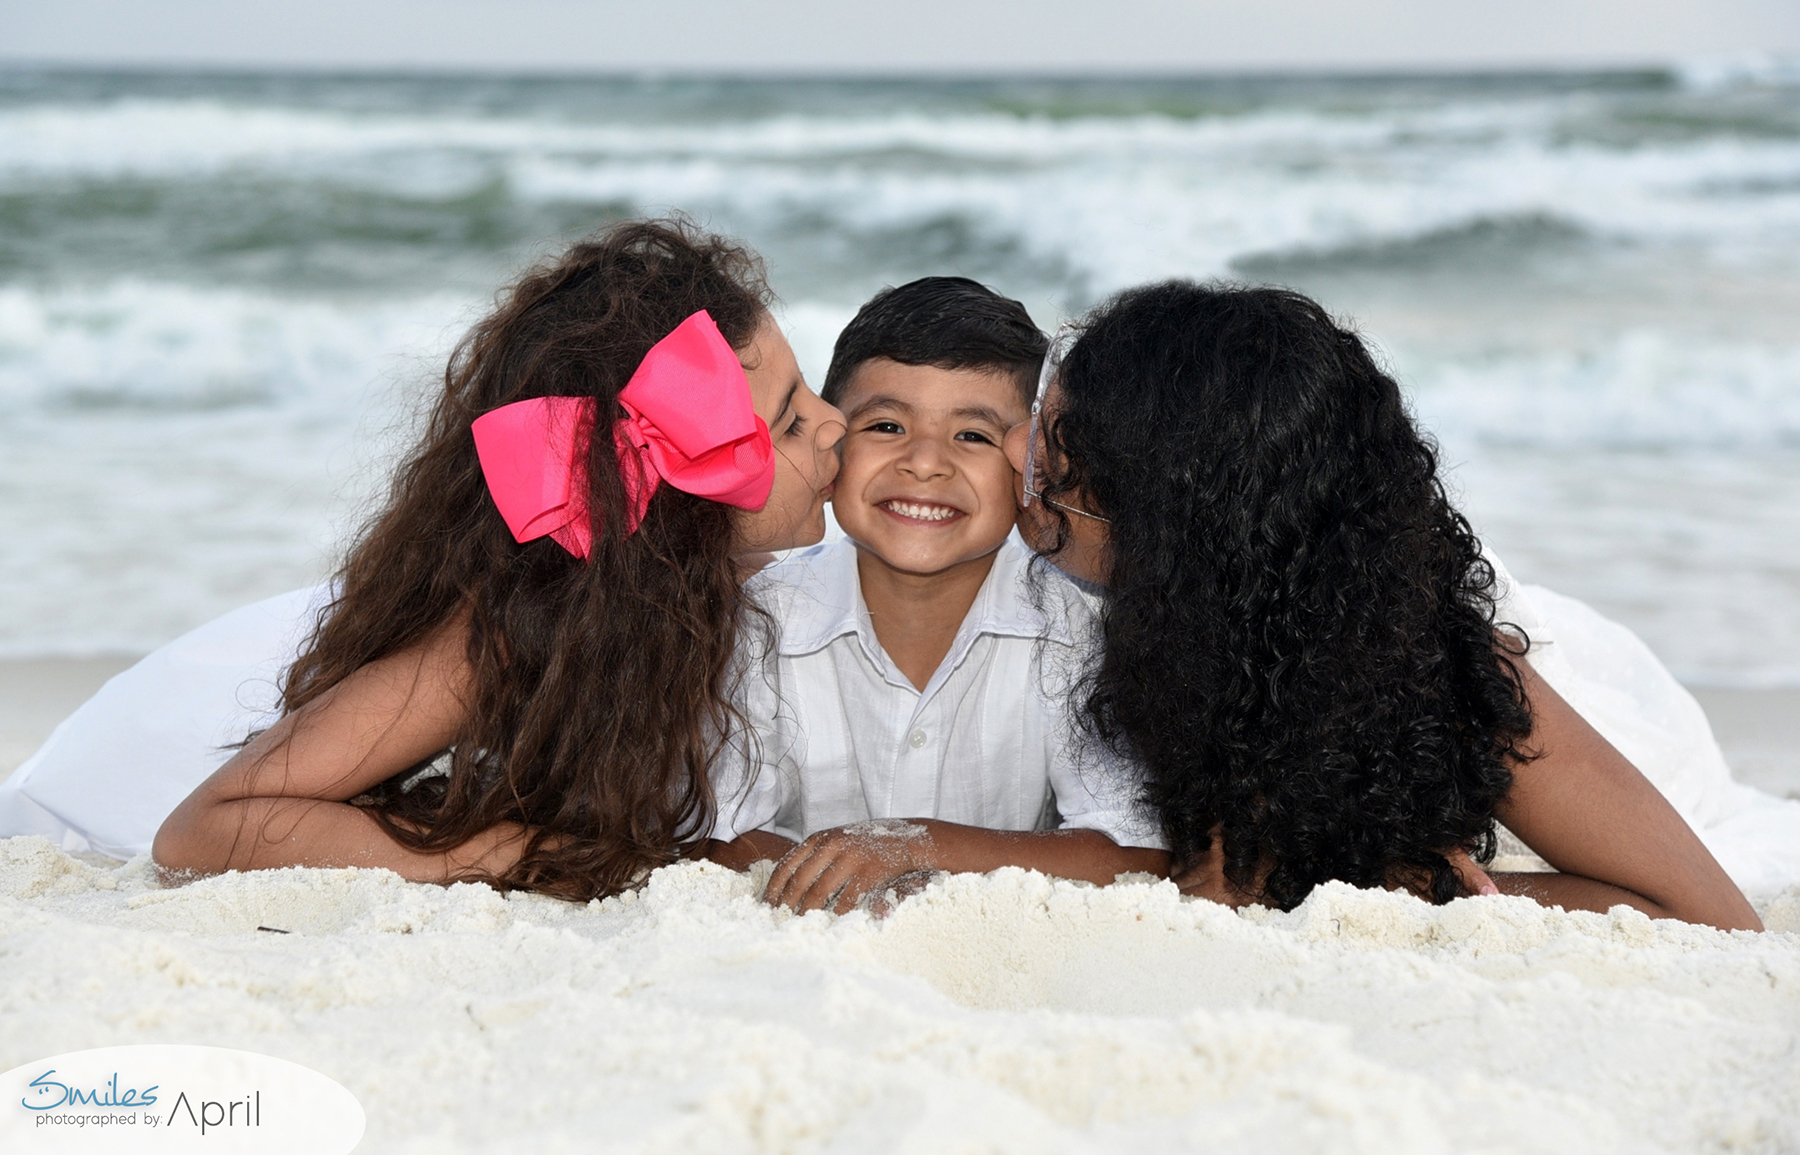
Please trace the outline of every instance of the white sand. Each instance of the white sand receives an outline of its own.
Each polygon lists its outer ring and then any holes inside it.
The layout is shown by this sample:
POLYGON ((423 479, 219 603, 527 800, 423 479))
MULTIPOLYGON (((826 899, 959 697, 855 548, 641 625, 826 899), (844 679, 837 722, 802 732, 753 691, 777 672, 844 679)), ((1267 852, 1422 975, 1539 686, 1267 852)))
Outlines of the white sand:
MULTIPOLYGON (((1472 899, 1438 910, 1406 897, 1327 887, 1294 914, 1242 916, 1150 884, 1093 889, 1012 871, 940 881, 881 924, 864 916, 791 918, 759 904, 749 878, 705 865, 661 871, 642 895, 581 907, 479 888, 412 886, 380 871, 280 871, 160 889, 144 866, 77 861, 38 839, 0 840, 0 1069, 69 1049, 139 1042, 201 1042, 249 1049, 307 1064, 345 1083, 369 1110, 364 1152, 747 1151, 1370 1151, 1800 1151, 1800 889, 1757 899, 1772 934, 1731 936, 1647 919, 1547 912, 1519 899, 1472 899)), ((1800 796, 1800 692, 1700 692, 1737 771, 1766 790, 1800 796)), ((0 662, 0 777, 123 661, 102 658, 0 662)))
POLYGON ((251 1049, 316 1067, 352 1089, 370 1115, 363 1152, 643 1151, 1406 1152, 1800 1152, 1800 889, 1758 902, 1774 933, 1729 935, 1640 917, 1552 913, 1517 898, 1474 899, 1435 909, 1405 896, 1326 887, 1292 915, 1239 915, 1150 883, 1091 889, 1013 870, 949 879, 906 901, 889 920, 776 913, 754 899, 752 879, 706 864, 659 871, 642 894, 581 907, 467 886, 409 885, 382 871, 288 870, 158 889, 141 863, 97 868, 23 837, 0 842, 0 1069, 68 1049, 139 1042, 197 1042, 251 1049))

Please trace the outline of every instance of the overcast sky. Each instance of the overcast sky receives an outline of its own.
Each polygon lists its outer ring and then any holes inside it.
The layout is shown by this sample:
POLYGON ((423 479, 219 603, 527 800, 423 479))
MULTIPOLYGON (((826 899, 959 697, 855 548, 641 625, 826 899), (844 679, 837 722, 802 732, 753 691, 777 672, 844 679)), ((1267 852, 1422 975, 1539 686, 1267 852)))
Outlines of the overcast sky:
POLYGON ((1163 71, 1304 68, 1351 69, 1622 64, 1754 54, 1800 55, 1800 0, 885 0, 663 0, 657 3, 551 0, 0 0, 0 59, 84 62, 289 66, 866 73, 921 71, 1163 71))

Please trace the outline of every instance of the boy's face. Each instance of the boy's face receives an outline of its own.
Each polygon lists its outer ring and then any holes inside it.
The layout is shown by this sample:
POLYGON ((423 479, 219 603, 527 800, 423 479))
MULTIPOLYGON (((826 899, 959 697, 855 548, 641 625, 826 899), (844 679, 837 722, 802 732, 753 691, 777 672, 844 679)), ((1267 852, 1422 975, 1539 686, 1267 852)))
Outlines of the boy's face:
POLYGON ((881 357, 864 363, 853 374, 840 400, 848 424, 833 504, 836 518, 846 534, 895 570, 931 575, 992 553, 1005 539, 1015 522, 1014 471, 1001 446, 1008 429, 1029 415, 1016 383, 1007 373, 905 365, 881 357))

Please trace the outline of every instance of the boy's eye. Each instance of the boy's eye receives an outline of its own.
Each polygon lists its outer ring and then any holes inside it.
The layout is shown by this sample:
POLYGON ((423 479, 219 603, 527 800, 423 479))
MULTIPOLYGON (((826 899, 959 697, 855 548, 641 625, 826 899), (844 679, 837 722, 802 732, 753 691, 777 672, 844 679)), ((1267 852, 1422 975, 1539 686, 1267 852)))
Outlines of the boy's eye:
POLYGON ((889 434, 901 434, 905 431, 896 421, 882 419, 870 422, 865 428, 865 432, 873 432, 889 434))
POLYGON ((955 434, 955 440, 992 445, 996 443, 994 439, 986 433, 975 430, 966 430, 955 434))

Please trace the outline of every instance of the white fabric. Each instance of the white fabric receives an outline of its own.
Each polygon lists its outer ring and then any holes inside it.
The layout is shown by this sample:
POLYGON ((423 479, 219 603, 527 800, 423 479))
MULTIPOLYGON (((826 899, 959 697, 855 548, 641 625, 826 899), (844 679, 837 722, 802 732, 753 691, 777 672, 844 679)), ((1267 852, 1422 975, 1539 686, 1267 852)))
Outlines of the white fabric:
POLYGON ((279 680, 312 629, 330 588, 320 586, 279 595, 229 613, 180 637, 115 677, 57 728, 43 746, 0 787, 0 835, 41 833, 71 851, 92 849, 120 859, 148 852, 158 827, 179 802, 231 756, 234 746, 278 717, 279 680))
MULTIPOLYGON (((327 591, 320 587, 286 593, 226 615, 181 637, 114 678, 57 728, 45 745, 0 787, 0 836, 42 833, 69 850, 93 849, 123 859, 146 851, 167 813, 230 755, 230 746, 272 720, 278 679, 312 625, 327 591)), ((1500 618, 1525 628, 1534 644, 1528 659, 1535 669, 1664 793, 1743 889, 1756 893, 1800 882, 1800 802, 1776 798, 1733 781, 1702 710, 1635 635, 1576 600, 1514 581, 1490 554, 1503 580, 1500 618)), ((787 782, 760 778, 736 811, 727 793, 722 825, 737 831, 765 825, 786 803, 787 782), (749 823, 760 806, 771 818, 749 823)), ((837 689, 815 687, 810 694, 829 703, 837 689)), ((1046 582, 1047 588, 1074 590, 1072 584, 1046 582)), ((1015 808, 1014 821, 1030 826, 1015 808)))
POLYGON ((1069 691, 1091 646, 1096 611, 1058 570, 1042 564, 1032 572, 1030 552, 1013 537, 1002 546, 946 657, 922 691, 911 684, 881 647, 861 592, 854 544, 845 539, 803 551, 763 571, 751 587, 778 624, 773 649, 752 660, 744 678, 744 711, 755 727, 755 745, 721 761, 714 774, 720 809, 716 838, 762 828, 797 840, 816 831, 870 819, 932 818, 1001 830, 1045 830, 1058 815, 1061 827, 1099 830, 1121 845, 1162 848, 1158 824, 1136 805, 1136 776, 1113 757, 1079 741, 1068 712, 1069 691))
POLYGON ((1501 579, 1502 594, 1496 617, 1523 629, 1532 643, 1525 659, 1571 706, 1650 780, 1692 827, 1728 874, 1747 892, 1758 893, 1800 882, 1800 801, 1778 798, 1734 781, 1702 707, 1635 634, 1580 601, 1539 586, 1517 583, 1491 551, 1487 556, 1501 579))

